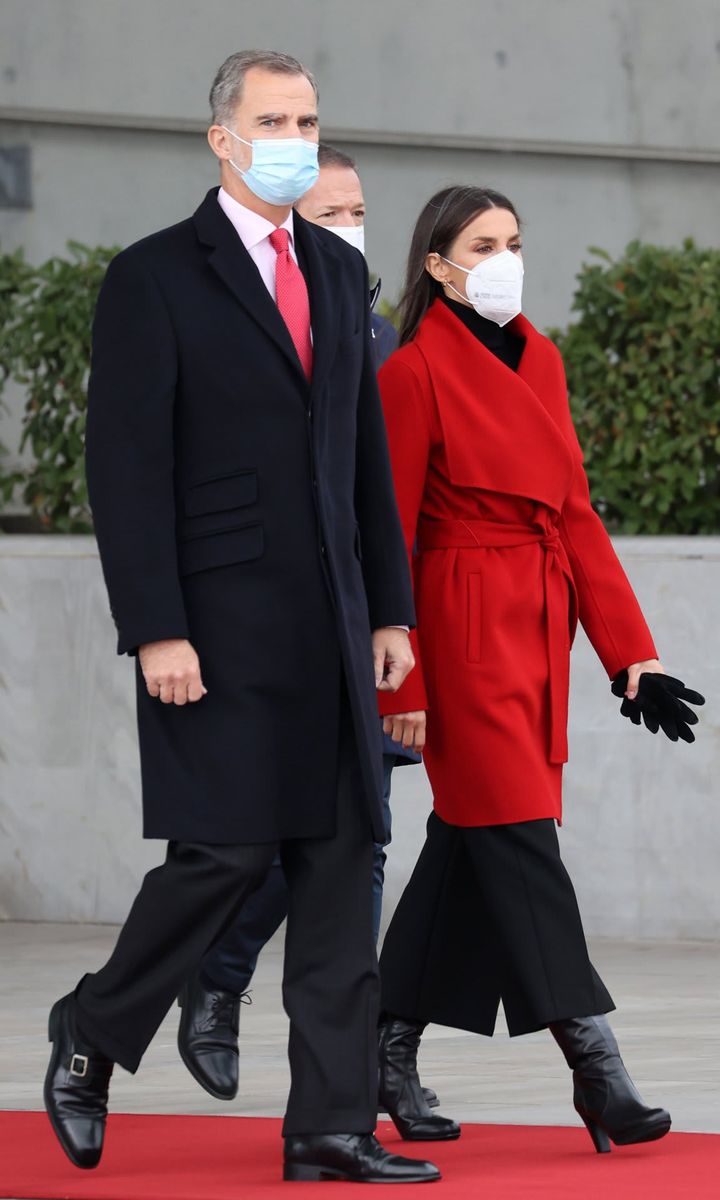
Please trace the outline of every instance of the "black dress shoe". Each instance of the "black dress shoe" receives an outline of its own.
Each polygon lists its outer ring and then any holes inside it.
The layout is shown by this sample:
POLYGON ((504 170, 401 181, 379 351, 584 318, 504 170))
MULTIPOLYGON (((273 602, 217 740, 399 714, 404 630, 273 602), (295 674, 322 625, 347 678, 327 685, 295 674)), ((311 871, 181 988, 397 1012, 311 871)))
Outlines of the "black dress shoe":
POLYGON ((575 1109, 585 1124, 597 1152, 606 1153, 611 1150, 610 1140, 619 1146, 657 1140, 669 1132, 672 1118, 666 1110, 645 1105, 622 1061, 616 1040, 604 1015, 553 1022, 549 1027, 573 1072, 575 1109))
POLYGON ((388 1153, 372 1134, 329 1134, 285 1137, 284 1180, 297 1182, 339 1180, 363 1183, 419 1183, 439 1180, 442 1174, 433 1163, 403 1157, 388 1153))
POLYGON ((63 1149, 72 1162, 79 1168, 93 1168, 99 1163, 102 1153, 106 1122, 109 1084, 114 1063, 89 1045, 79 1035, 75 1019, 75 998, 70 993, 54 1004, 49 1017, 49 1039, 53 1047, 44 1087, 44 1101, 50 1121, 63 1149))
POLYGON ((232 992, 208 987, 197 973, 183 988, 178 999, 181 1015, 178 1031, 178 1049, 184 1063, 197 1082, 214 1098, 231 1101, 237 1095, 239 1074, 239 1056, 238 1045, 240 996, 232 992))
POLYGON ((404 1020, 387 1013, 379 1026, 379 1104, 388 1112, 403 1140, 419 1141, 454 1140, 461 1135, 460 1126, 453 1120, 434 1114, 426 1101, 417 1073, 417 1055, 424 1024, 404 1020))

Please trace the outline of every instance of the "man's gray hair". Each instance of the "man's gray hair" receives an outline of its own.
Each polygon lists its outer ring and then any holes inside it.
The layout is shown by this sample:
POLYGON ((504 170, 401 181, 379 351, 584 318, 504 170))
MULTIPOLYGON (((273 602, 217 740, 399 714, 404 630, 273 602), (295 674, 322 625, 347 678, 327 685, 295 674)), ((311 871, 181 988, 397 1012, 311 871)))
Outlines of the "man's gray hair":
POLYGON ((311 83, 317 100, 319 95, 317 85, 313 75, 296 59, 286 54, 268 50, 249 50, 235 53, 228 57, 219 69, 213 82, 209 96, 213 123, 227 125, 233 118, 236 108, 242 97, 242 91, 246 74, 251 68, 256 67, 280 74, 291 75, 303 75, 311 83))

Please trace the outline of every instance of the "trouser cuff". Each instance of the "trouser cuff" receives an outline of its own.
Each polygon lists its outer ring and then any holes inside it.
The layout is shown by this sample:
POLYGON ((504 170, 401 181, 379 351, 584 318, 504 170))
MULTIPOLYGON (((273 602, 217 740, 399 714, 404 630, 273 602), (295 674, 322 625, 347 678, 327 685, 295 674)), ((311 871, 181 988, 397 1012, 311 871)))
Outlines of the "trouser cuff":
POLYGON ((366 1108, 342 1110, 336 1109, 307 1109, 288 1112, 283 1120, 282 1137, 303 1136, 325 1134, 357 1133, 364 1134, 374 1131, 377 1123, 377 1109, 366 1108))
POLYGON ((81 980, 75 993, 75 1020, 81 1037, 91 1046, 132 1074, 136 1073, 146 1047, 139 1049, 125 1045, 101 1028, 86 1011, 83 1005, 81 997, 78 993, 86 977, 81 980))

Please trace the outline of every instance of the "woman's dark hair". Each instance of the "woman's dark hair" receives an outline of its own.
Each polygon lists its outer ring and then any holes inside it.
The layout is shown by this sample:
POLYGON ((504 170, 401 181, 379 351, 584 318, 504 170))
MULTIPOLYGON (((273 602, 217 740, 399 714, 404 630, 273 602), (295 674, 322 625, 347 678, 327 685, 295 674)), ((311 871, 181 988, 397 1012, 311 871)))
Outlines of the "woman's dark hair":
POLYGON ((436 297, 442 293, 441 285, 430 276, 425 267, 427 255, 432 252, 445 256, 457 237, 478 214, 492 208, 503 208, 513 214, 520 225, 520 219, 514 206, 508 198, 492 189, 469 186, 455 185, 439 191, 426 203, 417 221, 410 246, 404 290, 398 306, 400 321, 399 341, 401 346, 413 338, 424 316, 436 297))

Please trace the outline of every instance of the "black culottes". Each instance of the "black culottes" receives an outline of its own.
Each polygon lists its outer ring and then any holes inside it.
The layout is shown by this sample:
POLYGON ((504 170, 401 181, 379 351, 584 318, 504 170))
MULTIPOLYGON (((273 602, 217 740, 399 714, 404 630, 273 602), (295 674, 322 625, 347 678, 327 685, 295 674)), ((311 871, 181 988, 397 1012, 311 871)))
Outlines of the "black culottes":
POLYGON ((380 961, 383 1010, 399 1017, 493 1035, 500 1000, 511 1036, 539 1030, 554 1021, 609 1012, 615 1005, 590 961, 572 882, 561 860, 555 824, 552 818, 484 828, 447 825, 433 812, 428 821, 426 843, 388 929, 380 961))

